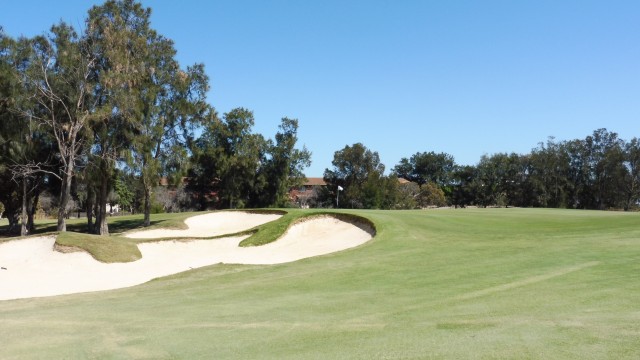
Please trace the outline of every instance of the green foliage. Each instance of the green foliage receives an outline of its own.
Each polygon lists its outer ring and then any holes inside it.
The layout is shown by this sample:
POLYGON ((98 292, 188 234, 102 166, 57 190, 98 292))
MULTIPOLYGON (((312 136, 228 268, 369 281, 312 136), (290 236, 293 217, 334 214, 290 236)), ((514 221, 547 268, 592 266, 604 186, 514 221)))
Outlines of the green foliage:
POLYGON ((202 64, 190 65, 184 72, 175 58, 176 54, 172 41, 159 35, 154 30, 149 30, 147 36, 147 49, 142 60, 147 70, 142 80, 140 96, 138 100, 141 111, 141 119, 139 132, 132 143, 129 163, 135 172, 139 173, 143 187, 145 220, 148 226, 150 222, 151 202, 151 191, 159 182, 161 174, 171 179, 173 184, 181 182, 189 167, 187 147, 193 140, 193 131, 202 121, 208 106, 205 102, 208 80, 202 64))
POLYGON ((617 134, 603 129, 598 129, 585 138, 559 142, 552 138, 541 144, 527 155, 501 153, 482 156, 477 166, 455 166, 453 158, 446 154, 426 153, 416 153, 410 159, 404 158, 394 168, 394 174, 419 183, 433 182, 443 190, 448 203, 457 206, 475 205, 484 206, 556 207, 591 209, 633 209, 640 200, 638 168, 638 140, 634 138, 628 142, 619 139, 617 134))
POLYGON ((450 184, 452 173, 455 167, 454 159, 452 155, 445 153, 437 153, 433 152, 418 152, 410 157, 410 159, 402 158, 399 164, 392 170, 397 176, 403 178, 421 185, 430 182, 437 184, 441 189, 450 184))
POLYGON ((345 191, 340 191, 339 195, 342 199, 338 205, 339 207, 352 208, 378 208, 382 207, 384 196, 384 166, 381 162, 377 152, 373 152, 360 143, 356 143, 351 146, 347 145, 341 150, 335 152, 332 162, 333 166, 332 170, 326 169, 324 173, 324 179, 327 183, 327 188, 331 191, 333 196, 338 195, 338 187, 342 187, 345 191))
POLYGON ((634 138, 625 145, 624 154, 624 159, 623 164, 628 170, 625 174, 623 182, 624 196, 624 209, 627 210, 639 206, 638 201, 640 198, 640 141, 638 138, 634 138))
MULTIPOLYGON (((217 115, 212 109, 209 115, 202 136, 195 141, 193 166, 190 176, 193 180, 188 186, 201 194, 215 193, 218 199, 213 199, 218 207, 233 208, 242 208, 248 205, 252 200, 252 195, 261 192, 266 183, 266 178, 260 173, 260 168, 266 161, 265 156, 268 144, 262 135, 251 133, 254 123, 253 112, 243 108, 237 108, 223 115, 223 120, 218 119, 217 115)), ((206 208, 209 201, 201 195, 201 207, 206 208)))
POLYGON ((279 128, 280 131, 275 135, 275 144, 269 143, 268 155, 268 159, 265 165, 261 170, 266 182, 265 186, 257 196, 258 200, 257 206, 268 207, 283 207, 289 205, 289 189, 300 186, 305 181, 304 169, 311 165, 311 154, 304 146, 302 150, 295 148, 297 141, 298 119, 283 118, 279 128))
POLYGON ((477 196, 478 203, 483 206, 496 205, 503 206, 512 205, 521 206, 522 204, 518 202, 521 197, 522 184, 526 181, 524 177, 526 168, 522 165, 523 158, 514 153, 510 154, 499 153, 491 156, 483 156, 476 168, 476 176, 474 180, 477 196))
POLYGON ((395 203, 394 209, 415 209, 418 205, 417 199, 420 194, 420 188, 418 184, 413 182, 399 183, 398 181, 397 190, 397 195, 395 203))
POLYGON ((425 207, 434 206, 439 207, 446 206, 447 204, 444 193, 441 188, 434 183, 428 182, 420 186, 420 193, 418 201, 421 207, 425 207))
POLYGON ((108 234, 107 216, 105 207, 108 194, 113 185, 111 180, 117 161, 129 158, 129 153, 139 139, 144 139, 145 131, 143 124, 143 107, 141 101, 144 93, 150 90, 147 81, 149 71, 153 71, 153 67, 149 64, 148 58, 154 54, 162 56, 157 48, 153 48, 156 32, 150 28, 149 19, 151 10, 131 0, 123 1, 108 1, 89 10, 87 22, 86 37, 91 44, 99 49, 98 58, 95 70, 97 74, 96 94, 102 101, 104 110, 98 120, 92 123, 91 129, 93 137, 91 151, 92 164, 96 165, 89 169, 96 172, 98 213, 96 217, 96 232, 102 235, 108 234))
MULTIPOLYGON (((55 174, 56 169, 51 155, 55 145, 52 137, 40 123, 39 119, 44 112, 44 107, 38 104, 33 93, 33 85, 27 82, 27 74, 30 74, 35 64, 32 45, 36 42, 25 38, 16 40, 8 36, 0 28, 0 201, 3 205, 3 210, 10 223, 9 231, 17 231, 18 218, 24 212, 29 221, 33 218, 37 205, 33 205, 39 194, 45 187, 45 174, 55 174)), ((26 234, 27 226, 20 231, 26 234)))
POLYGON ((590 209, 631 208, 640 198, 637 192, 637 163, 634 159, 634 138, 629 143, 619 139, 617 134, 603 129, 598 129, 584 139, 556 142, 552 139, 532 151, 525 181, 534 197, 530 203, 534 206, 566 207, 590 209))
POLYGON ((450 198, 451 204, 457 207, 463 207, 475 203, 475 193, 474 182, 476 171, 475 167, 471 166, 457 166, 452 175, 453 186, 450 198))
POLYGON ((163 204, 162 203, 155 200, 154 199, 151 203, 150 212, 152 214, 159 214, 164 213, 166 212, 163 204))
POLYGON ((535 206, 546 207, 566 207, 569 201, 570 169, 570 163, 569 154, 562 149, 562 144, 555 142, 553 138, 549 138, 546 144, 540 143, 538 148, 533 149, 529 157, 531 171, 530 178, 530 186, 533 197, 531 201, 535 206))
POLYGON ((124 179, 119 175, 115 180, 114 188, 117 195, 117 204, 121 205, 125 210, 131 207, 134 201, 134 193, 129 184, 126 183, 124 179))

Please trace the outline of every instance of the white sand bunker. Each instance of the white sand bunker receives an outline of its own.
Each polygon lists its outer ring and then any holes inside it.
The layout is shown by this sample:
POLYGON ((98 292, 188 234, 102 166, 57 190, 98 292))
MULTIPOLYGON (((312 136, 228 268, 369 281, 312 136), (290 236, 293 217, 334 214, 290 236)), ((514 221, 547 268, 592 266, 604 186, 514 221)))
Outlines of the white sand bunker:
POLYGON ((275 220, 283 216, 279 214, 266 214, 232 211, 222 211, 192 217, 185 220, 188 230, 157 229, 138 231, 129 233, 125 236, 131 238, 149 239, 160 238, 199 237, 211 237, 228 234, 232 234, 258 226, 275 220))
POLYGON ((372 238, 371 233, 356 226, 330 217, 318 217, 293 225, 286 234, 275 242, 258 247, 240 248, 237 243, 249 236, 231 237, 209 240, 179 241, 168 241, 138 244, 143 257, 136 262, 109 264, 98 262, 85 252, 61 253, 53 250, 55 237, 43 237, 23 239, 0 244, 0 265, 7 270, 0 270, 0 300, 48 296, 121 288, 141 284, 152 279, 218 263, 255 264, 274 264, 288 262, 342 250, 360 245, 372 238))

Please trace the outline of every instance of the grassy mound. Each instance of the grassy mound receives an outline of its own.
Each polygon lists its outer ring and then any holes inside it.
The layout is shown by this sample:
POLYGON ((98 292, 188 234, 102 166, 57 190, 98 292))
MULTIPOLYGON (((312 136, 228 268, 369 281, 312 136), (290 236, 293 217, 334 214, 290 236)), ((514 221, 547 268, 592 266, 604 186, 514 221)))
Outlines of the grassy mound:
POLYGON ((124 262, 129 262, 137 260, 142 256, 136 244, 124 238, 113 236, 102 236, 76 233, 72 232, 62 232, 57 235, 56 240, 56 250, 64 252, 75 251, 86 251, 94 258, 99 261, 107 263, 124 262))
POLYGON ((263 226, 248 231, 253 234, 248 238, 240 242, 240 247, 258 246, 267 244, 272 242, 283 236, 290 227, 299 222, 310 220, 317 217, 328 216, 353 224, 368 232, 373 236, 375 235, 375 224, 370 220, 365 217, 347 213, 343 213, 323 211, 317 211, 307 212, 296 210, 284 214, 281 218, 263 226))

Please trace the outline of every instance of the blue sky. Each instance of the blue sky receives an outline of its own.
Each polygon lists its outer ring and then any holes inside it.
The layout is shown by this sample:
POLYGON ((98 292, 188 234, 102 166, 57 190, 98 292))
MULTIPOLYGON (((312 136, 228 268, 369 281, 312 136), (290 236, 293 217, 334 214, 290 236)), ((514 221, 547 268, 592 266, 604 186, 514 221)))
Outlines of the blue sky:
MULTIPOLYGON (((542 1, 233 1, 180 1, 143 1, 144 5, 152 8, 152 27, 174 41, 182 65, 204 62, 212 87, 207 99, 221 114, 241 105, 254 111, 257 131, 272 138, 283 116, 300 119, 299 140, 314 154, 307 176, 322 176, 324 169, 330 167, 334 152, 358 141, 378 153, 389 171, 400 159, 421 151, 448 152, 461 164, 476 164, 482 155, 503 152, 526 153, 550 135, 560 140, 583 138, 602 126, 626 140, 640 135, 640 1, 542 1)), ((12 36, 41 34, 61 19, 81 28, 88 9, 99 1, 2 1, 0 24, 12 36)))

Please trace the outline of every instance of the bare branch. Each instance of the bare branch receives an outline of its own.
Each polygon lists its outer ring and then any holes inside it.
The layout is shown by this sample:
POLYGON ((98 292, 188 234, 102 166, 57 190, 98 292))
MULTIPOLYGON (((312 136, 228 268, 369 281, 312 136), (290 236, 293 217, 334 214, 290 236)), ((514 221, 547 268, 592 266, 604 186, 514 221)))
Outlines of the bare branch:
POLYGON ((14 161, 13 160, 14 164, 9 166, 9 168, 12 174, 12 180, 16 182, 18 178, 29 178, 34 176, 39 173, 49 174, 61 180, 62 180, 62 177, 56 173, 45 168, 49 166, 47 163, 30 161, 29 163, 23 164, 19 164, 14 161))

